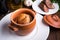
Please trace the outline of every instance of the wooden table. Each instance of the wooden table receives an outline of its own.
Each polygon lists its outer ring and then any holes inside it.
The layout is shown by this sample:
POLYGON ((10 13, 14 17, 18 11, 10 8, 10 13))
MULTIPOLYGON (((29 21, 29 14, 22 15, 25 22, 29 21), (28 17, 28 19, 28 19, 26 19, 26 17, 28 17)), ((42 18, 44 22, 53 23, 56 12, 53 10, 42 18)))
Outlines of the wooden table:
POLYGON ((55 29, 57 28, 50 27, 50 32, 49 36, 47 40, 60 40, 60 29, 55 29))

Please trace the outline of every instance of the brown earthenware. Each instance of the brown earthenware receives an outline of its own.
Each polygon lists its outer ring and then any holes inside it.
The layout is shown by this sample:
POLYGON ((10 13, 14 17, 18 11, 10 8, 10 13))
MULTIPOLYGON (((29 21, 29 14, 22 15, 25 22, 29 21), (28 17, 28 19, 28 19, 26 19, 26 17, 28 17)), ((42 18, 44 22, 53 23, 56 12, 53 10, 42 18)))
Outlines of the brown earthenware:
POLYGON ((30 9, 25 8, 21 8, 13 12, 12 13, 10 17, 11 21, 11 24, 9 24, 9 28, 15 32, 16 33, 20 35, 26 35, 30 33, 34 28, 36 23, 35 15, 36 13, 30 9), (33 19, 30 23, 26 24, 19 24, 15 21, 17 21, 16 18, 19 14, 21 14, 22 13, 27 13, 33 16, 33 19), (15 20, 14 21, 14 19, 15 19, 15 20))
POLYGON ((48 16, 44 16, 43 18, 46 23, 51 26, 56 28, 60 28, 60 18, 56 15, 51 16, 53 15, 46 15, 48 16))

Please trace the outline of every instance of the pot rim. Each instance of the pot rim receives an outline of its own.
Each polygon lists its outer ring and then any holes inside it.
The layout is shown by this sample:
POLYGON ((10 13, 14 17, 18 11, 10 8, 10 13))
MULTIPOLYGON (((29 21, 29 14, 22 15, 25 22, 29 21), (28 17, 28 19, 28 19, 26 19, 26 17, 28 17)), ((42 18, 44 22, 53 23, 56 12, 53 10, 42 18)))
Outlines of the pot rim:
POLYGON ((30 9, 26 8, 21 8, 13 12, 12 13, 10 17, 11 21, 15 24, 19 26, 24 26, 29 25, 33 23, 34 23, 35 19, 36 21, 35 16, 36 13, 30 9), (26 10, 30 12, 34 15, 33 17, 34 17, 32 21, 30 23, 26 24, 19 24, 15 22, 12 18, 13 14, 16 12, 20 11, 21 10, 26 10))

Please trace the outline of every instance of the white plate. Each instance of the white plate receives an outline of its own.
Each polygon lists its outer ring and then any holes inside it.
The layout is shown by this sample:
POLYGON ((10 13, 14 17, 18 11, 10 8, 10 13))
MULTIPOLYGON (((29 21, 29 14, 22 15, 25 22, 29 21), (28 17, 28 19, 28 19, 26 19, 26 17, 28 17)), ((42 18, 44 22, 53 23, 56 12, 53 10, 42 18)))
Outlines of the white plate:
POLYGON ((56 13, 59 9, 58 3, 53 3, 53 4, 55 8, 53 9, 49 9, 49 13, 48 11, 47 13, 41 10, 42 9, 37 6, 41 3, 42 0, 38 0, 40 1, 36 0, 32 5, 33 10, 34 10, 39 13, 42 14, 47 15, 56 13))
POLYGON ((49 26, 48 26, 44 24, 43 25, 42 19, 44 17, 38 14, 36 14, 36 24, 35 28, 29 35, 23 36, 19 36, 15 34, 10 32, 8 28, 8 24, 10 24, 10 17, 11 13, 7 15, 3 18, 2 19, 0 22, 0 40, 46 40, 48 37, 50 29, 49 26))

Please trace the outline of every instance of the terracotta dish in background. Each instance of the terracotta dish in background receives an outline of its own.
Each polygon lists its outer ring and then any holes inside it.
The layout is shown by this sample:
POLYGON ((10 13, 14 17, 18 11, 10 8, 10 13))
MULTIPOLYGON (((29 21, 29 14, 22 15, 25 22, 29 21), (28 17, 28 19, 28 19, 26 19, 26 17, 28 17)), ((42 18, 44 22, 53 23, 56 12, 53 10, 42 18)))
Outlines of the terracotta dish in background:
POLYGON ((43 17, 45 18, 43 18, 46 23, 51 26, 56 28, 60 28, 60 18, 55 14, 53 15, 47 15, 43 17))

